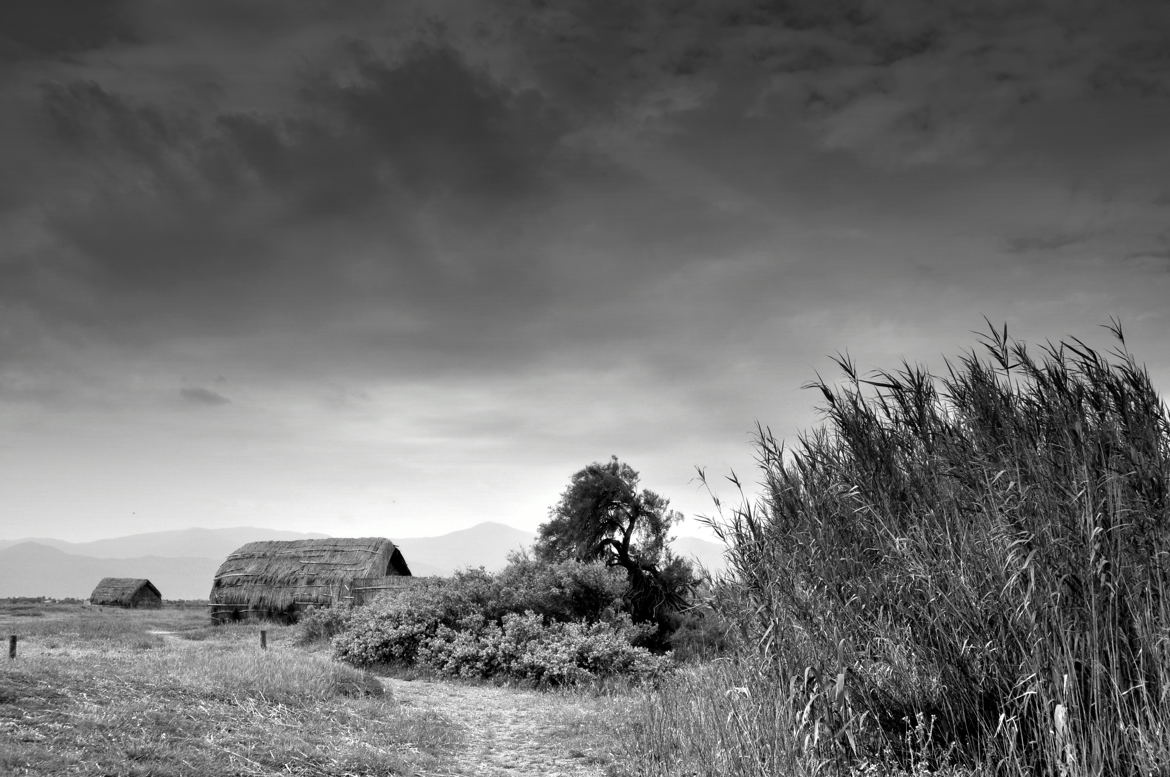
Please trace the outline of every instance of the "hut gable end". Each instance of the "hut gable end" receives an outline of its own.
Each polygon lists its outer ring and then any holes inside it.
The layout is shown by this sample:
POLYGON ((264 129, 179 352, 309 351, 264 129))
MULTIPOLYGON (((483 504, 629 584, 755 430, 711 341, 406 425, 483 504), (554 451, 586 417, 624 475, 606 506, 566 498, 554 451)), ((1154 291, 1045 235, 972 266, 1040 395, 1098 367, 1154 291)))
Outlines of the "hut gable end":
POLYGON ((294 621, 299 611, 308 606, 329 606, 352 599, 351 589, 354 580, 374 577, 409 576, 410 571, 398 548, 390 540, 383 538, 332 538, 315 540, 249 542, 229 555, 217 571, 209 599, 212 617, 220 621, 244 618, 271 618, 294 621))

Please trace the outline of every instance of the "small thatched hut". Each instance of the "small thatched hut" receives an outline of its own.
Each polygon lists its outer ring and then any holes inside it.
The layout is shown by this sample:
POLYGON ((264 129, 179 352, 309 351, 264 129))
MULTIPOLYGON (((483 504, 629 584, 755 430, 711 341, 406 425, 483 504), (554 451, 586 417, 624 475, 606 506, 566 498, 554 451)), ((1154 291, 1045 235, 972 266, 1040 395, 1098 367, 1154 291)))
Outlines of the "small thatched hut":
POLYGON ((147 579, 106 577, 101 580, 91 594, 90 603, 97 605, 117 606, 129 608, 158 608, 162 606, 162 596, 158 589, 147 579))
POLYGON ((229 555, 217 571, 209 597, 211 616, 219 622, 245 618, 268 618, 294 622, 302 609, 310 605, 330 606, 360 598, 360 590, 389 577, 410 576, 411 572, 398 548, 390 540, 383 538, 332 538, 294 541, 263 541, 248 543, 229 555))

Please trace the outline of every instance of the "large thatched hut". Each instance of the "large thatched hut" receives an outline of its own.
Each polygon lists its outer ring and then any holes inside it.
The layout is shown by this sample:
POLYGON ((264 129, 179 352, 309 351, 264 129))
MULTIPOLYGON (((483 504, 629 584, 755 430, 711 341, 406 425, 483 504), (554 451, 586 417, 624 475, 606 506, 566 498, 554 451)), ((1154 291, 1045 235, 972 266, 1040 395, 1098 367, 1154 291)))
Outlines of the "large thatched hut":
POLYGON ((132 608, 158 608, 162 606, 162 596, 158 589, 147 579, 106 577, 101 580, 92 592, 90 599, 91 604, 132 608))
POLYGON ((360 599, 361 589, 383 587, 379 584, 389 578, 411 576, 410 571, 399 549, 390 540, 383 538, 331 538, 293 541, 263 541, 248 543, 230 554, 217 571, 209 597, 211 615, 217 622, 261 617, 293 622, 301 610, 309 605, 328 606, 360 599))

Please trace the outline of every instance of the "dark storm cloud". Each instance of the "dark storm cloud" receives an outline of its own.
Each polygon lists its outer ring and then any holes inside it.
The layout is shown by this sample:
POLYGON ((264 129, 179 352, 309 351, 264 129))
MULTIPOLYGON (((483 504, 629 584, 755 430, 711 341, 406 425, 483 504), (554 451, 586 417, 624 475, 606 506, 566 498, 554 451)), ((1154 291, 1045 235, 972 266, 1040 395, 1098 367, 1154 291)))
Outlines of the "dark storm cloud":
POLYGON ((43 109, 64 145, 82 156, 97 155, 101 161, 111 162, 108 155, 115 154, 155 169, 165 167, 170 157, 182 154, 189 142, 182 128, 189 123, 180 116, 169 116, 158 108, 147 105, 134 105, 91 81, 75 81, 67 83, 48 83, 43 86, 43 109))
MULTIPOLYGON (((566 115, 581 116, 579 103, 528 86, 508 84, 470 62, 447 41, 429 34, 395 52, 375 54, 370 43, 339 41, 330 71, 303 68, 292 75, 302 102, 283 114, 198 111, 188 105, 125 92, 87 79, 42 84, 42 113, 75 166, 72 179, 46 211, 47 238, 63 250, 27 257, 28 264, 49 265, 69 283, 9 288, 9 295, 38 301, 57 321, 84 325, 88 336, 143 343, 202 336, 242 338, 265 330, 282 331, 320 359, 368 361, 374 354, 423 369, 498 369, 560 349, 564 340, 607 341, 620 334, 621 322, 576 326, 607 307, 632 315, 652 315, 641 290, 671 268, 705 258, 724 228, 700 197, 649 188, 596 148, 565 143, 566 115), (696 243, 682 250, 672 240, 689 235, 696 243), (88 286, 90 295, 64 294, 64 290, 88 286), (641 243, 632 262, 629 246, 641 243)), ((265 355, 274 360, 291 349, 272 348, 265 355)))
POLYGON ((107 276, 113 285, 143 286, 157 292, 173 280, 175 292, 200 279, 246 284, 273 271, 272 240, 282 227, 327 222, 340 213, 356 219, 386 195, 378 176, 378 159, 365 148, 308 121, 225 113, 205 122, 192 114, 173 114, 108 92, 92 82, 46 86, 44 106, 81 169, 87 169, 100 190, 62 203, 50 213, 52 227, 93 263, 97 276, 107 276))
POLYGON ((352 85, 327 81, 308 90, 315 100, 340 110, 341 120, 365 137, 376 152, 391 161, 398 179, 413 192, 425 196, 458 193, 478 197, 510 199, 531 191, 564 128, 536 91, 513 93, 472 70, 448 44, 415 45, 401 61, 390 63, 375 58, 366 45, 353 46, 358 81, 352 85))
POLYGON ((34 2, 14 2, 0 4, 0 61, 17 61, 68 57, 114 44, 133 42, 136 37, 134 26, 126 14, 129 3, 121 0, 38 0, 34 2))
POLYGON ((180 396, 189 403, 205 406, 218 406, 232 403, 229 398, 213 390, 202 387, 185 387, 180 390, 180 396))
MULTIPOLYGON (((1146 24, 1127 18, 1085 27, 1097 7, 1048 14, 1005 3, 970 11, 926 3, 760 3, 538 4, 504 3, 339 6, 310 3, 133 4, 114 16, 117 32, 83 38, 120 67, 40 48, 66 64, 30 78, 53 176, 35 184, 39 207, 11 217, 30 235, 27 248, 4 263, 5 297, 36 307, 44 326, 84 328, 86 338, 160 347, 175 339, 223 338, 244 353, 254 340, 269 343, 255 359, 278 370, 393 363, 405 370, 506 370, 545 358, 614 352, 653 342, 664 372, 686 370, 685 348, 660 346, 684 331, 693 344, 772 304, 768 290, 787 278, 827 292, 842 288, 835 229, 889 214, 911 202, 926 211, 990 167, 1069 170, 1064 159, 1085 160, 1081 179, 1099 187, 1100 169, 1122 163, 1083 152, 1096 143, 1097 132, 1063 120, 1058 106, 1105 91, 1133 100, 1149 91, 1128 85, 1164 68, 1146 24), (697 286, 703 264, 729 268, 705 289, 697 286), (734 310, 718 295, 736 294, 734 310)), ((1167 164, 1156 150, 1157 126, 1130 121, 1126 171, 1140 165, 1152 181, 1167 164)), ((1006 250, 1022 255, 1069 248, 1067 226, 1020 225, 1006 250)))
MULTIPOLYGON (((76 187, 50 206, 46 223, 52 237, 69 249, 58 268, 98 288, 105 303, 89 326, 149 323, 143 333, 153 336, 223 331, 268 320, 313 326, 379 305, 415 310, 433 326, 473 319, 477 328, 493 321, 506 328, 526 300, 543 300, 535 254, 522 246, 499 251, 500 234, 515 233, 540 205, 535 195, 551 192, 558 125, 547 116, 536 93, 514 93, 469 70, 456 53, 442 46, 414 46, 394 63, 375 60, 364 47, 353 47, 354 80, 342 84, 323 74, 310 79, 303 91, 310 99, 301 114, 285 117, 232 113, 207 117, 144 102, 84 80, 44 85, 42 105, 64 151, 77 163, 76 187)), ((96 311, 57 309, 58 315, 88 315, 96 311)), ((9 288, 9 295, 28 297, 32 288, 9 288)))
MULTIPOLYGON (((1101 3, 982 3, 972 7, 951 3, 787 3, 728 13, 722 38, 739 41, 761 70, 773 73, 762 109, 778 112, 797 108, 825 148, 853 153, 878 165, 987 163, 1002 154, 1012 139, 1007 131, 1019 117, 1046 105, 1096 98, 1103 94, 1150 96, 1155 85, 1170 83, 1170 62, 1165 55, 1170 18, 1164 4, 1140 1, 1118 5, 1101 3)), ((1064 141, 1057 137, 1050 147, 1059 152, 1064 141)))
POLYGON ((1034 252, 1046 252, 1055 251, 1084 242, 1091 237, 1086 234, 1056 234, 1044 236, 1026 236, 1013 238, 1007 242, 1004 250, 1013 254, 1026 254, 1034 252))

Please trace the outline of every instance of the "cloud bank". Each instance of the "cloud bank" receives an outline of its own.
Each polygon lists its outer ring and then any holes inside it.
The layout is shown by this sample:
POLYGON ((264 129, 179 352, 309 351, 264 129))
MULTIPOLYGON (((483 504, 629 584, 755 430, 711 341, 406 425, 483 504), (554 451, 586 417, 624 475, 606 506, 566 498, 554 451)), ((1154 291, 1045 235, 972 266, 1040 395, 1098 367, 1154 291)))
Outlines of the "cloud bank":
MULTIPOLYGON (((225 496, 207 510, 225 520, 252 510, 294 511, 305 528, 329 531, 320 521, 370 522, 413 482, 422 490, 394 520, 434 510, 453 525, 482 515, 533 527, 572 470, 614 452, 628 459, 691 513, 705 508, 690 479, 694 465, 751 467, 747 438, 757 419, 789 433, 815 422, 814 399, 798 390, 829 354, 848 349, 876 367, 904 357, 928 360, 966 345, 985 314, 1038 339, 1084 332, 1118 314, 1156 372, 1170 365, 1164 344, 1170 113, 1170 13, 1162 2, 941 3, 815 2, 490 3, 120 2, 45 2, 0 8, 0 233, 0 415, 31 450, 79 445, 75 467, 86 467, 88 443, 122 429, 125 457, 112 476, 131 482, 161 427, 193 446, 156 477, 181 491, 197 469, 225 496), (288 471, 317 484, 297 498, 283 496, 271 462, 288 471), (436 508, 428 497, 459 481, 467 494, 436 508), (212 460, 225 447, 244 457, 227 473, 212 460), (192 428, 182 407, 212 409, 192 428), (254 472, 251 487, 231 473, 254 472)), ((70 515, 73 508, 19 485, 11 498, 22 514, 70 515)), ((12 477, 25 483, 37 470, 21 457, 12 477)), ((103 521, 116 521, 116 504, 103 495, 103 521)))

